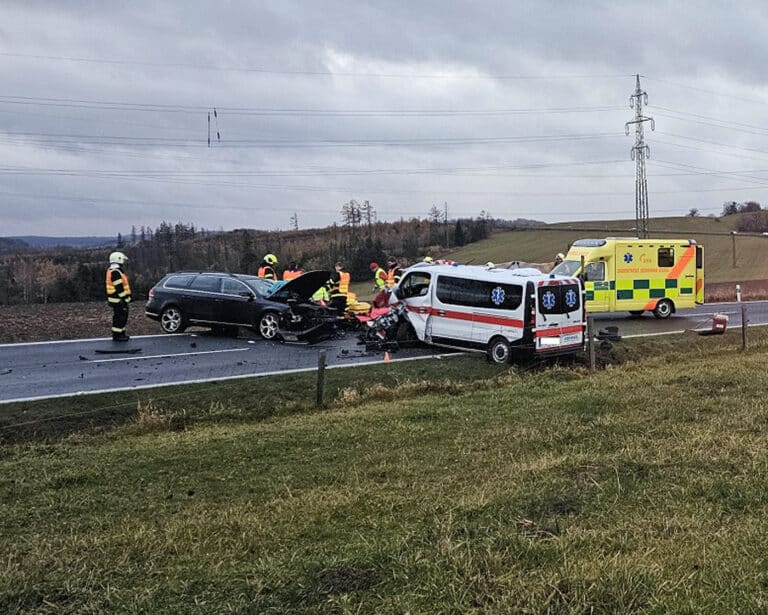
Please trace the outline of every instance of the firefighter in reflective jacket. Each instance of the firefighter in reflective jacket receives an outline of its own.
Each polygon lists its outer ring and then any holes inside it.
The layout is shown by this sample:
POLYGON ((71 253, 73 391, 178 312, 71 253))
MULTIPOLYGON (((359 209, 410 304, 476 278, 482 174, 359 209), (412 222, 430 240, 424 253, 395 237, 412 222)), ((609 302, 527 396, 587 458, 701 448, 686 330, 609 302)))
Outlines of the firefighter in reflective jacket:
POLYGON ((399 266, 398 261, 394 258, 389 258, 387 265, 388 268, 387 273, 387 278, 385 284, 387 289, 391 289, 399 282, 402 275, 402 270, 399 266))
POLYGON ((340 262, 335 263, 335 270, 331 275, 329 282, 329 290, 330 306, 338 309, 340 313, 344 312, 347 307, 347 297, 349 290, 350 278, 350 274, 344 270, 344 265, 340 262))
POLYGON ((278 261, 277 257, 273 254, 270 253, 265 255, 262 263, 258 270, 257 276, 272 281, 278 281, 277 273, 274 267, 277 265, 278 261))
POLYGON ((304 273, 302 269, 298 267, 296 261, 290 261, 288 268, 283 273, 283 281, 289 281, 298 277, 304 273))
POLYGON ((373 289, 376 294, 373 300, 373 307, 385 307, 388 302, 388 297, 386 284, 387 278, 387 274, 385 270, 379 266, 375 261, 370 264, 370 269, 374 275, 375 288, 373 289))
POLYGON ((126 330, 129 311, 129 304, 131 300, 131 291, 128 278, 123 270, 123 266, 129 259, 121 252, 112 252, 109 257, 110 265, 106 272, 106 288, 107 300, 113 311, 112 326, 112 341, 124 342, 129 340, 126 330))

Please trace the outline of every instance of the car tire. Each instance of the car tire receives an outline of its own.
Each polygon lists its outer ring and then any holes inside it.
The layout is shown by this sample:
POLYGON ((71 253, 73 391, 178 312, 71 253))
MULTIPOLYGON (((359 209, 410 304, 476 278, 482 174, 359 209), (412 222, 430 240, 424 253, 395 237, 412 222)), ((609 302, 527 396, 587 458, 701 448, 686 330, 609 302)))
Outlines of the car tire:
POLYGON ((278 331, 279 317, 277 313, 272 311, 264 312, 259 319, 257 326, 257 330, 261 337, 267 340, 275 340, 278 336, 278 331))
POLYGON ((401 344, 406 343, 412 343, 417 341, 416 333, 412 325, 408 322, 401 322, 398 326, 395 338, 397 342, 401 344))
POLYGON ((664 319, 668 318, 673 313, 674 309, 673 303, 667 299, 663 299, 658 302, 653 312, 655 317, 659 319, 664 319))
POLYGON ((487 350, 487 357, 490 362, 498 364, 506 364, 511 361, 512 351, 510 344, 505 338, 498 336, 490 340, 487 350))
POLYGON ((167 306, 162 312, 160 318, 160 325, 163 332, 170 334, 183 332, 186 328, 186 323, 184 315, 180 308, 176 306, 167 306))

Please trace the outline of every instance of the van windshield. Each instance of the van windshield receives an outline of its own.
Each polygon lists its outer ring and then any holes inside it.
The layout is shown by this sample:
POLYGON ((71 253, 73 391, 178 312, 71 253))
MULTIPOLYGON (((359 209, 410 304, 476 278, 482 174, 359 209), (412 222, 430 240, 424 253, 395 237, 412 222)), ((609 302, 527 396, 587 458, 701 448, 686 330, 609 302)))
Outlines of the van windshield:
POLYGON ((550 273, 557 275, 569 277, 573 277, 579 269, 581 265, 580 260, 565 260, 553 269, 550 273))

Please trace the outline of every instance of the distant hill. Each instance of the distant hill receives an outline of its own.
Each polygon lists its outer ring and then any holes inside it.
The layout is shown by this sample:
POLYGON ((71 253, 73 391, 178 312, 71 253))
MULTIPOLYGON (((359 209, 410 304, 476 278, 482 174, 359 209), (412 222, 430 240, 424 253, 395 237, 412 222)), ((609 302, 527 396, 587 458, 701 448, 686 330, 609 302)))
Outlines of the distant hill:
MULTIPOLYGON (((756 234, 747 235, 741 234, 731 235, 738 227, 743 214, 736 214, 723 217, 698 217, 654 218, 650 219, 651 237, 692 238, 704 247, 705 267, 705 277, 708 282, 736 282, 768 279, 768 236, 756 234), (734 242, 736 261, 734 267, 734 242)), ((616 236, 635 236, 634 220, 616 220, 610 221, 576 222, 552 224, 541 227, 520 228, 516 230, 494 232, 491 237, 449 252, 445 257, 461 262, 484 263, 489 261, 499 263, 511 261, 538 262, 551 262, 557 252, 566 252, 571 243, 577 239, 616 236)))
POLYGON ((116 240, 114 236, 106 237, 89 236, 79 237, 61 237, 39 236, 18 236, 14 237, 0 238, 0 241, 10 240, 21 241, 28 247, 37 248, 65 247, 78 248, 91 248, 115 245, 116 240))
POLYGON ((29 249, 30 245, 17 238, 0 238, 0 254, 12 254, 29 249))

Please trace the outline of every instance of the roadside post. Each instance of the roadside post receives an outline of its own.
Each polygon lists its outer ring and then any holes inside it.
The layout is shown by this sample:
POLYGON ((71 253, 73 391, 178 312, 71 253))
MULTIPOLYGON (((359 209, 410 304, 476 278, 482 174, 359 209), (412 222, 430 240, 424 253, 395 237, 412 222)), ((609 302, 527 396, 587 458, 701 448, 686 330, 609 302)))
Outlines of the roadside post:
POLYGON ((594 320, 593 316, 589 315, 587 317, 587 341, 589 357, 590 370, 596 370, 596 362, 594 342, 594 320))
POLYGON ((740 284, 736 284, 736 298, 737 302, 741 302, 742 298, 741 293, 741 288, 740 284))
POLYGON ((316 394, 316 407, 322 407, 324 403, 324 396, 325 374, 326 360, 327 350, 321 350, 318 355, 317 387, 316 394))
POLYGON ((746 304, 742 302, 741 307, 742 335, 742 349, 744 352, 747 348, 748 343, 747 336, 748 323, 747 308, 746 304))

